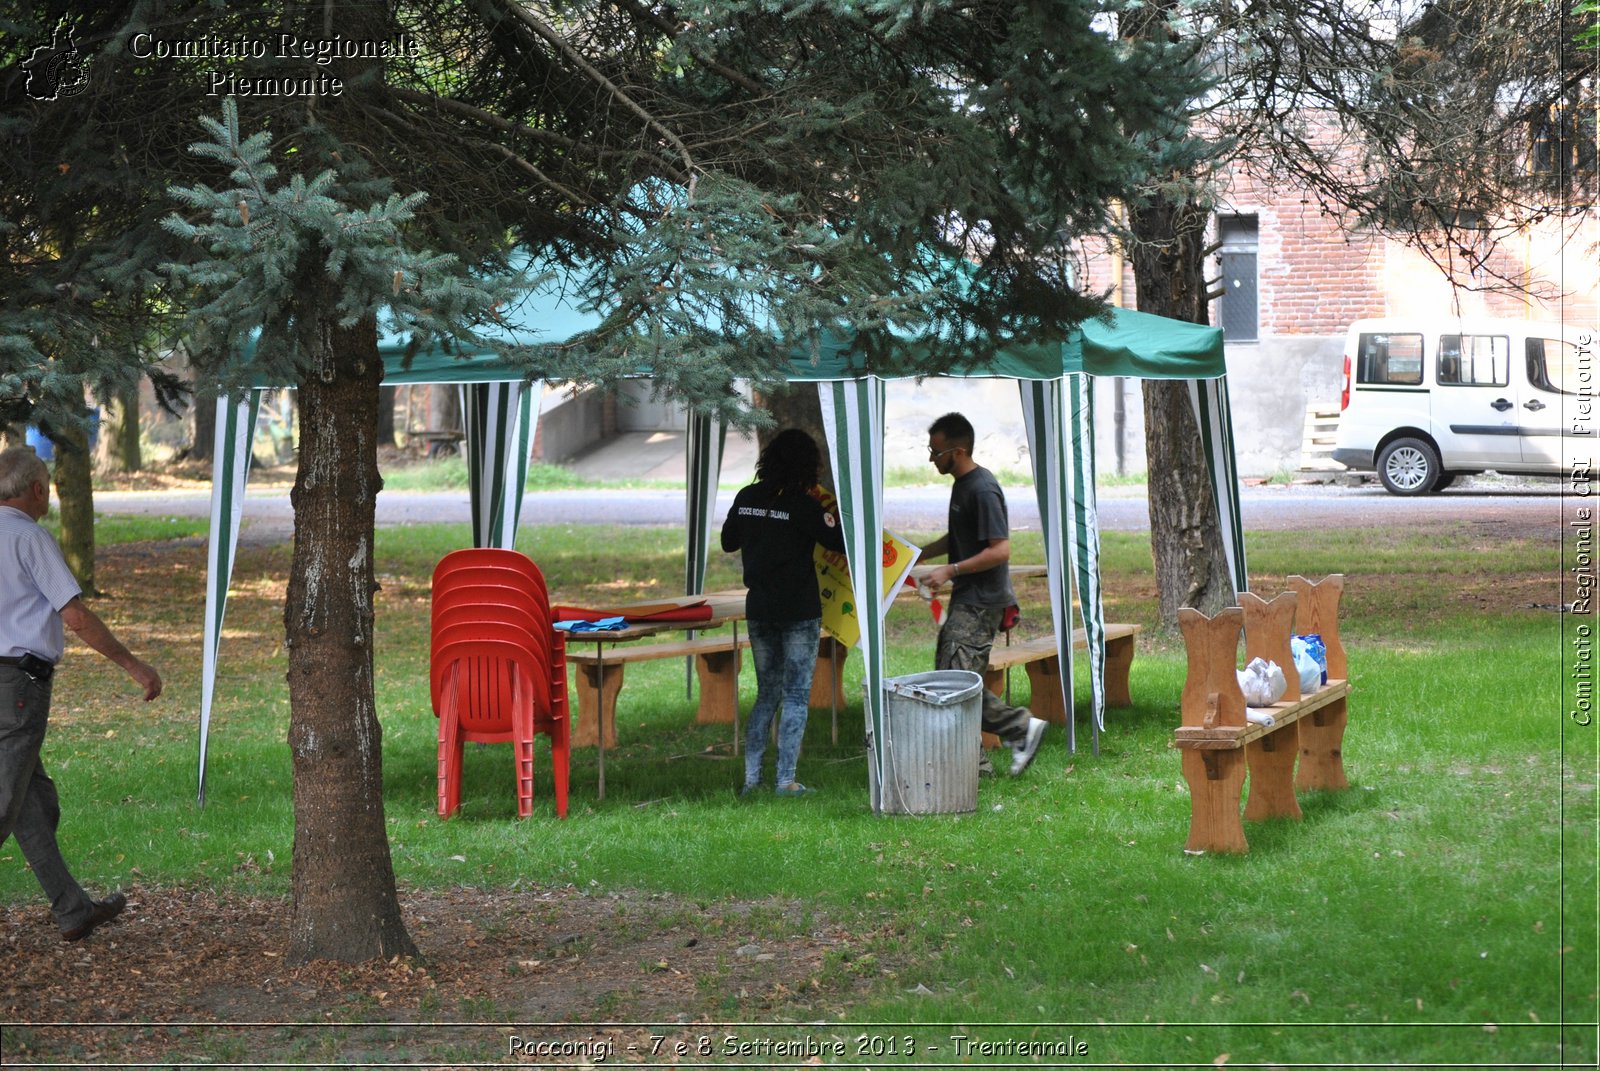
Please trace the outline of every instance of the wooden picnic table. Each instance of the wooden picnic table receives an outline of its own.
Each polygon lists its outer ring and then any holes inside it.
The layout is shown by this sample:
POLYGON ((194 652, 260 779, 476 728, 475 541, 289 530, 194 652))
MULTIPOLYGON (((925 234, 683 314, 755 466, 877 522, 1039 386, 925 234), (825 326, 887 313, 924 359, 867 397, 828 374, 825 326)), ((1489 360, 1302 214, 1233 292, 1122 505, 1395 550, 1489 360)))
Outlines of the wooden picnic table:
MULTIPOLYGON (((602 630, 566 632, 569 665, 578 667, 578 723, 573 734, 573 746, 597 746, 597 798, 605 798, 605 753, 608 745, 615 746, 615 710, 622 683, 622 669, 627 663, 677 657, 693 658, 702 682, 701 720, 724 721, 731 709, 737 750, 739 649, 749 646, 748 637, 740 638, 737 624, 745 618, 745 590, 735 589, 679 598, 647 600, 593 608, 593 613, 625 618, 625 627, 602 630), (695 620, 651 620, 649 615, 669 606, 710 606, 710 616, 695 620), (732 624, 732 637, 698 637, 669 643, 639 644, 635 642, 669 632, 697 633, 716 629, 732 624), (594 654, 573 649, 592 643, 594 654), (631 614, 642 615, 640 620, 628 620, 631 614)), ((572 605, 552 599, 553 606, 572 605)))

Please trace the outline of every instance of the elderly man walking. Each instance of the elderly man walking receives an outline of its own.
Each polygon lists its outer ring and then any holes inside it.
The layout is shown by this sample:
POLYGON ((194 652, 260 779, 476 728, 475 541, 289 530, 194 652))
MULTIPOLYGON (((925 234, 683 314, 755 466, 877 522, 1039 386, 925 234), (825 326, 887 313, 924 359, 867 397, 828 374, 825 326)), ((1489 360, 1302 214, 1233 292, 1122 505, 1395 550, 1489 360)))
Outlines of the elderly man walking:
POLYGON ((65 941, 79 941, 123 912, 127 900, 120 892, 95 901, 78 885, 61 856, 55 836, 61 813, 55 785, 43 768, 41 754, 47 727, 54 670, 64 651, 64 623, 97 652, 119 665, 141 687, 146 702, 161 694, 162 682, 157 670, 134 656, 81 598, 81 591, 54 539, 37 523, 49 510, 49 471, 29 446, 0 451, 0 844, 14 834, 23 854, 50 901, 52 913, 65 941))

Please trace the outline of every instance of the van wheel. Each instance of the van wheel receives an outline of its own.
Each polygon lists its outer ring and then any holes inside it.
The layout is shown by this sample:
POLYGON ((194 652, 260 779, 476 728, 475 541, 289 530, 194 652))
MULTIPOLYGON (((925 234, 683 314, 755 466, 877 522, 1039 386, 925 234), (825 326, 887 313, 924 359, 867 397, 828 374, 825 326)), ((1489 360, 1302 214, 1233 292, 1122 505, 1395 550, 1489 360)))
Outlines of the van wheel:
POLYGON ((1441 466, 1436 450, 1424 441, 1412 438, 1402 438, 1389 443, 1380 453, 1377 468, 1382 484, 1390 493, 1403 496, 1413 496, 1428 493, 1441 478, 1441 466))
POLYGON ((1430 490, 1435 494, 1446 489, 1453 484, 1459 474, 1455 472, 1443 472, 1430 490))

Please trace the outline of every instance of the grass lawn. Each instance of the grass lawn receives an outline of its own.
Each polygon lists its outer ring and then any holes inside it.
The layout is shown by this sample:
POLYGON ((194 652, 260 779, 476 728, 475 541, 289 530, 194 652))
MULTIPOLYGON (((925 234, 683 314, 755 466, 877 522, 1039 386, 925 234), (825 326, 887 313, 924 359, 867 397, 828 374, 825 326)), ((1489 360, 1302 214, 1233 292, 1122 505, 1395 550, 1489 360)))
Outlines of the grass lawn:
MULTIPOLYGON (((1249 560, 1261 594, 1274 595, 1286 573, 1348 573, 1342 620, 1353 686, 1344 755, 1352 789, 1303 798, 1304 821, 1250 824, 1248 856, 1185 856, 1189 797, 1169 742, 1185 667, 1180 639, 1158 628, 1146 535, 1108 532, 1103 543, 1108 620, 1144 623, 1128 710, 1111 710, 1096 755, 1081 721, 1077 755, 1054 730, 1027 777, 983 782, 975 814, 877 818, 868 813, 859 700, 840 713, 835 744, 827 711, 813 712, 799 771, 815 797, 741 801, 728 728, 694 725, 681 663, 629 665, 601 802, 593 750, 574 752, 570 818, 555 821, 541 746, 534 818, 519 824, 506 748, 468 748, 462 815, 446 823, 434 815, 435 725, 426 694, 428 575, 439 555, 468 541, 464 527, 422 526, 378 533, 378 704, 383 717, 387 817, 400 884, 407 889, 563 887, 667 895, 710 906, 777 898, 801 904, 861 936, 776 1014, 786 1022, 879 1023, 884 1051, 838 1062, 909 1067, 905 1037, 932 1063, 1165 1066, 1580 1066, 1596 1060, 1596 729, 1569 718, 1581 623, 1531 605, 1558 603, 1562 563, 1556 538, 1503 540, 1466 527, 1252 534, 1249 560), (1013 1043, 1085 1044, 1083 1055, 1040 1057, 1013 1043)), ((229 606, 204 810, 193 805, 202 548, 142 542, 103 571, 100 612, 167 674, 168 696, 143 708, 114 669, 76 647, 59 680, 46 761, 65 801, 64 848, 86 886, 195 886, 243 895, 280 897, 287 892, 293 836, 281 619, 288 549, 243 549, 229 606)), ((676 592, 683 538, 675 529, 526 528, 522 542, 562 598, 595 602, 676 592)), ((890 674, 929 669, 935 630, 921 602, 900 603, 890 616, 890 674)), ((0 902, 37 901, 37 887, 11 841, 0 847, 0 902)), ((1042 582, 1020 582, 1024 639, 1050 628, 1042 582)), ((716 555, 709 588, 737 584, 736 560, 716 555)), ((1036 533, 1017 533, 1015 560, 1042 561, 1036 533)), ((500 1019, 493 1008, 438 1008, 439 1018, 500 1019)), ((845 693, 859 695, 859 662, 851 660, 845 693)), ((745 710, 754 694, 753 673, 742 674, 745 710)), ((729 993, 727 1019, 747 1018, 729 993)))

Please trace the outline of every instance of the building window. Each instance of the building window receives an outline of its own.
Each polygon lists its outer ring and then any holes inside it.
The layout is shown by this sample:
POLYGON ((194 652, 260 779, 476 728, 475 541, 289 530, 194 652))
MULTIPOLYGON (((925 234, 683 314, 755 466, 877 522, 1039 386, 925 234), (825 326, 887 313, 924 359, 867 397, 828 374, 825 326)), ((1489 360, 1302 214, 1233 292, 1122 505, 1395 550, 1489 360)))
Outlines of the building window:
POLYGON ((1258 217, 1253 215, 1219 216, 1218 231, 1220 246, 1220 268, 1223 293, 1219 301, 1219 324, 1227 341, 1251 341, 1259 338, 1258 286, 1257 267, 1259 226, 1258 217))
POLYGON ((1556 175, 1565 180, 1582 175, 1592 175, 1597 169, 1596 113, 1589 108, 1573 109, 1557 105, 1531 123, 1531 168, 1540 175, 1556 175))

